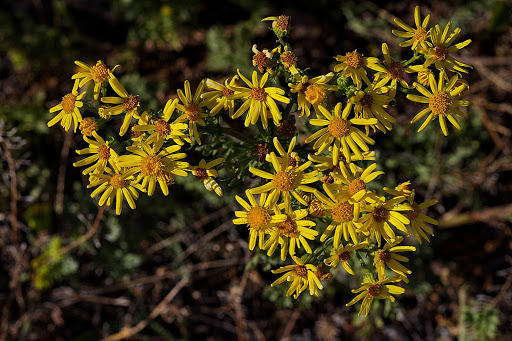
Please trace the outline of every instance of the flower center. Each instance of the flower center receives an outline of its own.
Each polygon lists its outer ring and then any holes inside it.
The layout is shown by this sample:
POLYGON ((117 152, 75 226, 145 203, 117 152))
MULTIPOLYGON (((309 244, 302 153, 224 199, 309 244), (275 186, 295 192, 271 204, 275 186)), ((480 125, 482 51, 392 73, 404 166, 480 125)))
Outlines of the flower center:
POLYGON ((247 213, 247 219, 249 227, 257 230, 258 229, 263 226, 267 224, 271 221, 271 218, 268 212, 265 208, 258 206, 253 206, 247 213))
POLYGON ((266 155, 270 153, 271 151, 269 148, 267 143, 258 143, 254 149, 252 150, 251 154, 258 158, 260 162, 261 162, 265 161, 266 155))
POLYGON ((298 238, 299 234, 299 233, 297 229, 297 223, 292 219, 291 219, 288 215, 286 220, 277 224, 277 227, 281 233, 290 237, 298 238))
POLYGON ((104 160, 108 160, 110 157, 110 149, 109 147, 105 145, 101 145, 98 149, 98 155, 100 159, 104 160))
POLYGON ((401 80, 403 77, 404 72, 403 67, 401 62, 391 62, 391 63, 388 67, 388 74, 391 79, 397 80, 401 80))
POLYGON ((320 103, 321 102, 325 99, 326 95, 326 91, 324 87, 324 86, 315 83, 308 86, 306 91, 305 92, 305 97, 308 102, 312 104, 320 103))
POLYGON ((171 131, 171 129, 169 123, 162 119, 158 119, 156 123, 156 127, 155 129, 157 133, 158 134, 165 137, 169 135, 171 131))
POLYGON ((294 269, 296 275, 303 278, 306 278, 307 274, 307 270, 306 266, 301 265, 297 265, 294 269))
POLYGON ((201 113, 201 109, 198 104, 192 102, 188 104, 185 111, 189 120, 193 121, 197 121, 200 119, 201 113))
POLYGON ((265 101, 267 97, 267 94, 264 88, 252 88, 251 91, 250 96, 255 100, 261 101, 265 101))
POLYGON ((378 207, 372 212, 373 218, 375 221, 380 223, 385 222, 388 218, 389 214, 388 210, 384 207, 378 207))
POLYGON ((355 50, 356 51, 350 52, 349 51, 346 55, 346 62, 349 67, 356 69, 361 67, 364 66, 364 61, 362 55, 355 50))
POLYGON ((367 108, 371 108, 373 103, 373 97, 369 94, 364 94, 360 100, 360 105, 367 108))
POLYGON ((322 217, 323 215, 323 205, 321 201, 317 199, 313 199, 309 205, 308 210, 310 214, 316 217, 322 217))
POLYGON ((225 88, 222 90, 222 94, 225 98, 226 97, 230 96, 234 94, 234 91, 227 88, 225 88))
POLYGON ((133 110, 134 109, 138 107, 139 103, 139 96, 137 95, 129 95, 125 98, 124 103, 125 107, 127 111, 133 110))
POLYGON ((297 61, 297 58, 293 52, 289 51, 285 51, 280 57, 281 62, 283 63, 286 68, 290 68, 292 66, 296 65, 297 61))
POLYGON ((414 36, 413 36, 416 41, 422 42, 426 40, 427 38, 427 32, 425 28, 421 27, 422 28, 417 28, 414 33, 414 36))
POLYGON ((387 250, 383 250, 379 252, 378 255, 379 260, 380 260, 387 263, 388 262, 391 260, 391 253, 387 250))
POLYGON ((353 218, 353 214, 354 206, 346 201, 344 202, 337 203, 333 206, 332 211, 332 218, 337 222, 341 223, 351 221, 353 218))
POLYGON ((142 175, 145 176, 157 176, 162 174, 164 166, 161 160, 158 156, 154 155, 148 155, 144 157, 143 158, 140 166, 142 175))
POLYGON ((261 73, 262 72, 263 72, 266 67, 268 66, 268 61, 271 59, 263 52, 257 52, 253 57, 253 62, 254 66, 257 66, 261 73))
POLYGON ((109 71, 108 69, 102 61, 98 61, 95 66, 92 67, 90 71, 91 75, 91 76, 96 83, 100 83, 108 81, 109 77, 109 71))
POLYGON ((357 179, 352 180, 348 187, 349 194, 352 196, 362 190, 366 190, 366 183, 359 178, 355 178, 357 179))
POLYGON ((428 68, 423 68, 418 74, 418 79, 420 83, 421 84, 425 86, 429 85, 429 79, 430 75, 433 75, 433 71, 428 68))
POLYGON ((272 23, 272 27, 275 28, 277 28, 282 31, 286 31, 288 28, 289 22, 289 18, 288 16, 280 15, 277 20, 272 23))
POLYGON ((338 254, 338 259, 341 261, 345 262, 349 260, 351 258, 352 254, 348 251, 345 251, 338 254))
POLYGON ((83 135, 87 136, 91 136, 93 132, 98 130, 98 125, 96 121, 92 118, 88 117, 89 118, 84 118, 80 123, 79 128, 83 135))
POLYGON ((448 50, 446 47, 442 46, 437 46, 435 49, 434 54, 434 58, 439 61, 444 61, 448 55, 448 50))
POLYGON ((127 180, 121 180, 119 174, 116 174, 112 176, 109 181, 110 185, 116 189, 120 189, 126 187, 126 186, 128 182, 127 180))
POLYGON ((207 170, 204 168, 196 168, 193 172, 193 174, 197 179, 202 181, 208 179, 209 177, 208 173, 207 175, 207 170))
POLYGON ((381 294, 383 287, 381 284, 375 284, 368 288, 368 294, 373 297, 375 297, 381 294))
POLYGON ((444 91, 439 93, 431 95, 429 102, 429 107, 435 115, 440 115, 445 114, 450 107, 451 103, 449 95, 445 92, 444 91))
POLYGON ((294 175, 288 172, 284 171, 282 172, 278 172, 274 177, 272 181, 273 186, 277 189, 284 192, 291 191, 294 187, 294 175))
POLYGON ((70 94, 65 95, 62 100, 61 104, 65 113, 67 114, 71 114, 74 112, 75 106, 76 96, 70 93, 70 94))
POLYGON ((409 220, 412 221, 418 218, 419 215, 421 210, 416 202, 413 202, 411 206, 412 206, 413 210, 409 211, 407 211, 407 215, 409 220))
POLYGON ((350 122, 341 118, 333 118, 335 119, 331 120, 328 126, 328 129, 332 136, 336 138, 348 135, 350 126, 351 124, 350 122))

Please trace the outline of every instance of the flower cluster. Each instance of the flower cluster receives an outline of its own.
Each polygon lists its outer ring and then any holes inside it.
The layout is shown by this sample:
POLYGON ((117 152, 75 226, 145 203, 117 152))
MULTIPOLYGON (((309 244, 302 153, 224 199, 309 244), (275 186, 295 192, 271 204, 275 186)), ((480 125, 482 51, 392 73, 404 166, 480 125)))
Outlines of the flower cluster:
POLYGON ((414 56, 402 63, 392 58, 387 44, 382 44, 382 57, 367 57, 356 50, 337 55, 332 71, 323 75, 310 75, 307 68, 302 68, 290 44, 284 41, 291 29, 289 16, 269 17, 279 46, 259 50, 255 44, 252 49, 254 70, 250 76, 239 72, 223 80, 203 79, 193 91, 189 80, 159 111, 145 108, 138 95, 128 92, 111 70, 100 60, 93 67, 79 61, 75 62, 83 70, 73 75, 74 87, 51 112, 61 111, 47 124, 51 126, 59 122, 67 130, 79 127, 88 148, 77 150, 78 155, 90 155, 73 164, 78 167, 86 166, 82 173, 88 176, 92 197, 99 196, 99 205, 116 203, 116 213, 120 214, 125 201, 133 210, 140 191, 152 196, 157 186, 167 196, 175 177, 190 175, 203 183, 207 190, 223 196, 222 183, 245 188, 245 198, 236 194, 235 199, 244 208, 235 212, 234 224, 248 227, 249 247, 253 251, 257 247, 272 256, 278 249, 281 261, 293 260, 293 264, 281 267, 271 272, 282 274, 271 286, 290 281, 287 295, 297 298, 308 288, 311 295, 319 295, 323 287, 322 281, 330 280, 339 266, 349 275, 357 275, 351 263, 355 260, 365 268, 361 288, 352 291, 358 295, 347 304, 351 305, 364 298, 359 313, 368 315, 373 298, 395 300, 394 296, 405 291, 395 283, 407 281, 411 271, 403 264, 409 259, 399 253, 416 251, 415 247, 402 244, 407 236, 414 236, 420 244, 434 234, 428 225, 438 223, 421 211, 437 203, 435 199, 419 203, 409 181, 392 188, 381 187, 376 179, 385 173, 378 169, 373 134, 390 132, 397 119, 387 110, 401 91, 408 100, 429 104, 411 120, 412 124, 428 114, 418 132, 438 117, 443 134, 447 135, 446 119, 460 130, 456 116, 465 116, 457 107, 467 106, 468 102, 458 98, 469 85, 459 77, 470 67, 450 55, 469 44, 469 40, 453 45, 461 29, 452 30, 451 21, 442 32, 439 25, 429 29, 430 14, 421 22, 418 6, 414 14, 416 29, 395 18, 395 22, 405 31, 392 30, 394 35, 408 39, 399 46, 412 49, 414 56), (100 135, 100 120, 110 123, 115 134, 106 139, 100 135), (243 118, 245 130, 241 132, 228 127, 223 123, 243 118), (202 154, 199 163, 193 164, 190 157, 193 152, 202 154), (94 101, 85 101, 86 93, 93 95, 94 101), (93 85, 92 91, 86 90, 88 84, 93 85), (304 124, 295 124, 300 119, 304 124))

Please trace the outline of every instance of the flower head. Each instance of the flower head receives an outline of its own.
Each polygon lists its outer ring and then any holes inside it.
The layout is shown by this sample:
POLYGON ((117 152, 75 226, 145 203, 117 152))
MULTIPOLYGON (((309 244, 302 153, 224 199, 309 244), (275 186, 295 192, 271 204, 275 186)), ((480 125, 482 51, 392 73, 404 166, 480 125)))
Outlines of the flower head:
POLYGON ((417 249, 413 246, 399 246, 397 245, 403 241, 403 237, 401 235, 395 239, 387 242, 383 247, 375 252, 374 259, 373 263, 377 270, 380 279, 385 277, 385 270, 386 266, 394 272, 397 273, 402 280, 407 283, 409 282, 407 276, 413 272, 405 267, 399 262, 407 262, 410 260, 406 257, 398 254, 398 252, 414 251, 417 249))
POLYGON ((421 22, 420 14, 420 10, 419 5, 415 7, 414 17, 416 28, 412 28, 412 27, 406 24, 401 20, 397 18, 394 18, 395 23, 406 31, 392 30, 393 34, 399 37, 409 39, 399 44, 399 46, 404 47, 411 46, 412 50, 416 50, 418 45, 424 48, 427 48, 429 44, 427 40, 430 34, 430 30, 428 28, 427 29, 430 17, 430 12, 421 22))
POLYGON ((64 96, 59 104, 55 106, 50 109, 50 113, 52 113, 61 110, 58 114, 47 123, 48 127, 50 127, 54 125, 60 121, 62 126, 67 132, 73 123, 74 127, 74 131, 75 133, 79 123, 83 120, 79 109, 83 106, 83 102, 81 102, 82 97, 85 95, 85 91, 79 94, 77 89, 80 81, 76 80, 73 87, 72 92, 64 96))
POLYGON ((235 93, 228 88, 228 84, 231 86, 236 86, 236 80, 238 79, 238 75, 234 75, 228 83, 227 78, 224 82, 224 85, 215 81, 211 79, 206 79, 206 86, 214 90, 201 93, 201 99, 206 100, 205 104, 210 110, 210 115, 215 115, 221 110, 228 111, 230 117, 233 117, 235 107, 234 100, 227 98, 235 93))
POLYGON ((341 75, 343 77, 351 77, 352 80, 357 88, 360 89, 362 85, 362 80, 369 83, 365 67, 373 67, 373 65, 378 64, 379 60, 374 57, 365 57, 355 50, 347 53, 345 56, 339 55, 333 58, 342 63, 336 65, 334 68, 334 72, 342 72, 341 75))
POLYGON ((315 77, 310 79, 307 75, 299 76, 298 74, 294 75, 295 81, 296 82, 288 84, 292 93, 297 93, 297 101, 298 109, 301 113, 300 116, 306 115, 309 118, 311 111, 311 107, 312 105, 318 117, 322 115, 318 108, 323 105, 327 97, 328 91, 332 91, 337 89, 337 86, 328 84, 335 75, 331 72, 325 75, 315 77))
POLYGON ((176 108, 184 113, 176 119, 174 123, 180 123, 188 120, 188 127, 190 138, 194 137, 199 145, 202 143, 198 132, 197 125, 204 126, 207 124, 202 119, 209 116, 202 111, 202 107, 206 105, 207 100, 202 100, 201 96, 206 82, 204 80, 200 82, 194 95, 192 97, 189 80, 184 81, 184 86, 185 94, 179 88, 177 91, 181 103, 176 103, 176 108))
POLYGON ((422 241, 422 238, 429 242, 430 242, 427 233, 433 236, 433 232, 429 226, 424 223, 426 222, 430 224, 438 225, 438 221, 420 212, 423 209, 432 206, 438 203, 438 199, 432 199, 423 203, 419 204, 414 201, 414 189, 408 199, 408 201, 411 206, 412 210, 407 211, 407 217, 410 221, 409 232, 414 234, 421 245, 422 241))
POLYGON ((289 16, 282 15, 278 16, 267 17, 261 20, 262 21, 272 21, 272 29, 276 35, 277 37, 281 38, 287 35, 289 32, 291 25, 291 19, 289 16))
POLYGON ((311 264, 306 264, 299 257, 292 256, 292 258, 296 264, 294 265, 289 265, 281 267, 276 270, 272 270, 272 273, 276 274, 285 272, 283 275, 271 284, 272 287, 285 281, 292 282, 287 292, 286 296, 291 296, 292 294, 295 299, 305 290, 309 287, 310 295, 319 295, 319 289, 323 289, 323 287, 315 273, 318 271, 317 267, 311 264))
POLYGON ((72 79, 80 80, 79 86, 80 88, 92 80, 94 81, 94 99, 98 99, 100 92, 101 87, 103 83, 107 82, 110 78, 113 72, 117 66, 115 66, 111 71, 100 59, 94 66, 90 66, 80 61, 75 61, 76 66, 77 65, 86 71, 79 72, 73 75, 72 79))
POLYGON ((349 262, 353 255, 353 252, 359 249, 368 247, 368 242, 362 242, 357 244, 353 244, 347 243, 345 246, 342 244, 332 250, 332 255, 324 260, 325 264, 332 267, 337 267, 341 261, 343 267, 349 274, 354 275, 355 274, 349 262))
POLYGON ((219 176, 218 174, 214 167, 215 167, 224 162, 226 160, 223 158, 218 158, 207 163, 203 158, 200 162, 198 166, 189 167, 195 178, 202 182, 207 190, 210 191, 214 190, 217 195, 222 196, 223 192, 221 188, 215 180, 214 178, 219 176))
POLYGON ((88 143, 90 147, 80 150, 76 150, 76 153, 80 155, 87 154, 93 154, 75 163, 73 163, 73 166, 80 167, 92 164, 92 165, 82 171, 83 174, 98 173, 103 173, 108 163, 112 166, 116 161, 118 156, 114 149, 109 146, 109 142, 107 142, 94 131, 92 135, 96 140, 89 139, 85 134, 83 137, 84 141, 88 143))

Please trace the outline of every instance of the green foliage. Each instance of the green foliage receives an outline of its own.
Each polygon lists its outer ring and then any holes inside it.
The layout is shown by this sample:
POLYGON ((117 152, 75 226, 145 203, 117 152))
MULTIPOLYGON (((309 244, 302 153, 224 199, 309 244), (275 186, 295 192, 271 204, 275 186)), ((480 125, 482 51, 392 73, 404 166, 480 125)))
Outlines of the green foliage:
POLYGON ((498 329, 500 322, 499 315, 499 311, 497 307, 486 304, 479 304, 476 306, 463 306, 462 309, 463 321, 464 323, 461 329, 461 335, 459 340, 463 341, 498 340, 499 331, 498 329))

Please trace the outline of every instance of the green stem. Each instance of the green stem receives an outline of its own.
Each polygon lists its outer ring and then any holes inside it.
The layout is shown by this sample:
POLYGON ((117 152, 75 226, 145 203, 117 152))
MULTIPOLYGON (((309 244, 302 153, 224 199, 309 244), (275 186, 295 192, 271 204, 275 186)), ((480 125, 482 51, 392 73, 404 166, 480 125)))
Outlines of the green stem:
POLYGON ((223 133, 227 135, 231 136, 243 142, 245 142, 251 145, 254 145, 256 142, 247 136, 231 128, 225 127, 221 127, 223 133))
POLYGON ((423 55, 419 54, 415 51, 414 56, 403 64, 405 68, 405 66, 407 66, 417 60, 421 58, 422 58, 423 55))
POLYGON ((366 271, 367 273, 371 273, 371 270, 366 263, 360 254, 356 251, 354 251, 361 265, 366 271))

